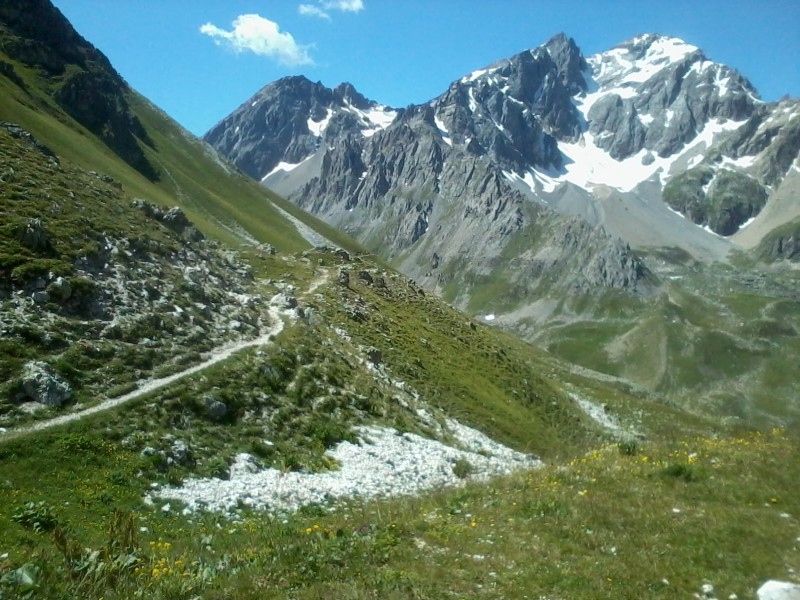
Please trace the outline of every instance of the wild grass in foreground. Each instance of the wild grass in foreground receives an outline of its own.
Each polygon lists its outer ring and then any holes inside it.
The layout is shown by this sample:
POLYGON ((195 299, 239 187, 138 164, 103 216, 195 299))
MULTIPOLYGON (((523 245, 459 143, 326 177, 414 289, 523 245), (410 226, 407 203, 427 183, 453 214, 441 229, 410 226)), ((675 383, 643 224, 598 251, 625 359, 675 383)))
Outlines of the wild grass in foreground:
POLYGON ((693 437, 667 443, 645 442, 603 445, 570 462, 421 497, 343 506, 331 513, 313 507, 286 518, 246 512, 234 521, 214 514, 187 518, 155 509, 129 513, 42 505, 3 489, 3 540, 0 597, 7 598, 345 598, 437 598, 452 597, 523 598, 689 598, 705 583, 712 583, 720 597, 752 598, 759 585, 768 578, 796 579, 800 564, 800 499, 796 494, 799 474, 797 431, 774 430, 721 437, 693 437), (82 513, 99 521, 75 528, 82 513))

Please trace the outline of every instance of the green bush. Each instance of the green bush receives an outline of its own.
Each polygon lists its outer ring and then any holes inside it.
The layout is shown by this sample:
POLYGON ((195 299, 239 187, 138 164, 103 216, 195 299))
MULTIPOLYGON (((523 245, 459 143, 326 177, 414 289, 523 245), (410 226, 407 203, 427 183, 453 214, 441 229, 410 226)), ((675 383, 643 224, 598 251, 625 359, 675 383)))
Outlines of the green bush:
POLYGON ((17 511, 11 516, 11 520, 15 521, 24 527, 32 530, 38 533, 52 530, 58 525, 58 521, 50 505, 43 501, 37 503, 32 501, 19 507, 17 511))

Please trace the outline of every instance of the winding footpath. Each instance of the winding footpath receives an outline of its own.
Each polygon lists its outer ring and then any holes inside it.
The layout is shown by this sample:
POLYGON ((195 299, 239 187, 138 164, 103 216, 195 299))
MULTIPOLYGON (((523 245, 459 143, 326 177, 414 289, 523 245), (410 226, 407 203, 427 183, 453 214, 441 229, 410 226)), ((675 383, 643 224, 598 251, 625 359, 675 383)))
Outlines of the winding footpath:
MULTIPOLYGON (((82 419, 88 416, 120 406, 173 383, 181 379, 206 369, 229 358, 233 355, 245 349, 270 344, 283 329, 286 322, 296 319, 296 314, 293 310, 278 306, 286 298, 281 292, 271 299, 268 311, 272 324, 266 332, 257 338, 235 342, 220 347, 211 352, 204 361, 177 373, 161 378, 145 380, 134 390, 121 396, 107 399, 94 406, 78 411, 38 422, 29 426, 10 429, 0 434, 0 443, 22 437, 37 432, 82 419)), ((327 272, 312 283, 306 294, 323 284, 327 278, 327 272)))

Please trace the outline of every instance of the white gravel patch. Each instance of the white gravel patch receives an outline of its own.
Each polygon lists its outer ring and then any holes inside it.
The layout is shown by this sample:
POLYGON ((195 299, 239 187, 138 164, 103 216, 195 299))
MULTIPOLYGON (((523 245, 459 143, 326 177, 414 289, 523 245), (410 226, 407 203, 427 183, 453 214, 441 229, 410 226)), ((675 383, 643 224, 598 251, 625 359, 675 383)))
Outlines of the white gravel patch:
POLYGON ((462 485, 467 480, 480 480, 542 465, 537 458, 508 448, 492 440, 480 432, 449 419, 447 425, 448 433, 463 446, 459 448, 411 433, 401 433, 393 429, 379 426, 356 427, 359 443, 342 442, 326 453, 341 466, 338 470, 318 473, 283 472, 272 468, 257 470, 253 458, 245 453, 237 456, 228 481, 212 478, 186 480, 181 487, 165 487, 152 491, 148 497, 181 501, 187 505, 185 512, 201 510, 228 512, 242 505, 272 512, 292 512, 305 505, 329 503, 344 498, 366 499, 413 495, 438 488, 462 485), (472 468, 469 477, 462 479, 454 474, 453 468, 458 460, 466 460, 472 468))
POLYGON ((607 412, 602 406, 598 404, 580 397, 574 394, 570 394, 570 397, 576 402, 583 412, 601 426, 610 431, 616 433, 622 432, 623 428, 617 418, 607 412))

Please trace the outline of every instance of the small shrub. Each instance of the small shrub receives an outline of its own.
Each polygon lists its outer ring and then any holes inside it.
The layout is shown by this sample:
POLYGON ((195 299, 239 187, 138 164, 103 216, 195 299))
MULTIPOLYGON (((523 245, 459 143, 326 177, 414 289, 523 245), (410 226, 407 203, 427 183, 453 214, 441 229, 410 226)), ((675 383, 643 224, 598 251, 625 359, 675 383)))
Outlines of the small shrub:
POLYGON ((59 439, 57 443, 59 448, 66 455, 78 453, 102 454, 110 452, 110 444, 103 440, 78 433, 70 433, 59 439))
POLYGON ((221 479, 226 480, 230 478, 230 466, 227 461, 219 457, 214 457, 208 461, 205 469, 211 477, 215 477, 221 479))
POLYGON ((626 456, 635 456, 638 452, 638 442, 635 440, 627 440, 619 442, 618 447, 620 453, 626 456))
POLYGON ((58 521, 50 505, 43 501, 37 503, 31 501, 19 507, 16 513, 11 516, 11 519, 26 528, 34 531, 38 533, 52 530, 58 525, 58 521))
POLYGON ((672 477, 676 479, 681 479, 688 482, 696 481, 699 477, 696 471, 692 465, 684 463, 673 463, 664 468, 662 472, 665 476, 672 477))
POLYGON ((452 468, 453 474, 460 479, 464 479, 474 472, 474 468, 472 464, 467 460, 463 458, 459 458, 454 464, 452 468))
POLYGON ((267 444, 260 440, 253 440, 250 444, 250 453, 255 456, 262 459, 272 459, 276 452, 276 447, 272 444, 267 444))

